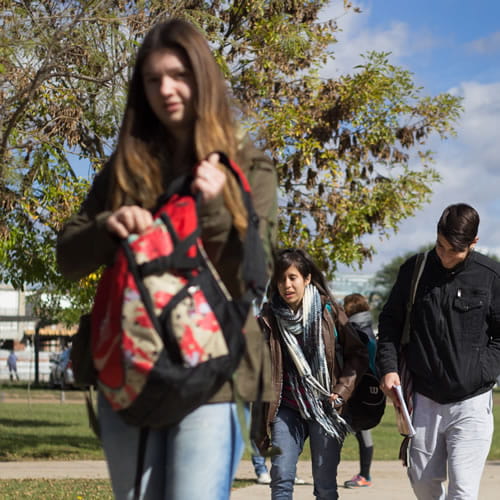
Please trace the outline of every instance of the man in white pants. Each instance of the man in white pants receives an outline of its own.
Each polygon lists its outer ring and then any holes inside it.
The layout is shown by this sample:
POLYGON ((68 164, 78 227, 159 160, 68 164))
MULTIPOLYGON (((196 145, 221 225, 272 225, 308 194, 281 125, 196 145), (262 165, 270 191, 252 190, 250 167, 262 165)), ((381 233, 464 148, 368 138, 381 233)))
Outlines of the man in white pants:
MULTIPOLYGON (((417 287, 410 319, 410 339, 403 352, 413 381, 413 423, 417 434, 410 440, 408 473, 413 490, 418 499, 474 500, 478 498, 480 481, 491 443, 493 431, 492 399, 491 390, 500 371, 500 264, 472 250, 478 241, 479 214, 469 205, 461 203, 446 208, 438 221, 436 246, 429 253, 417 287), (448 478, 449 482, 447 496, 443 482, 448 478)), ((398 369, 398 357, 416 257, 412 256, 402 265, 395 284, 379 318, 378 364, 382 378, 381 387, 388 397, 395 401, 393 386, 401 384, 398 369)))

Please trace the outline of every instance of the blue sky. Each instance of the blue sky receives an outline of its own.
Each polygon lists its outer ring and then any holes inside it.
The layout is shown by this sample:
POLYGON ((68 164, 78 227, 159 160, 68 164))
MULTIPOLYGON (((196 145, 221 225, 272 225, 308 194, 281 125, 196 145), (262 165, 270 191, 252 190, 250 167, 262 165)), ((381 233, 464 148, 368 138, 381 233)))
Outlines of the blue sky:
POLYGON ((492 0, 365 0, 352 2, 363 10, 361 14, 343 14, 342 0, 334 0, 323 13, 323 18, 335 18, 342 31, 338 35, 339 43, 334 46, 335 58, 324 71, 330 76, 349 71, 362 61, 359 54, 370 50, 391 51, 390 62, 410 69, 418 85, 424 87, 423 94, 434 95, 445 91, 463 97, 464 112, 456 127, 458 135, 443 142, 434 137, 428 144, 435 153, 435 167, 443 177, 443 182, 434 185, 434 193, 430 204, 402 224, 398 233, 381 241, 376 237, 369 239, 379 251, 372 262, 364 265, 363 272, 375 272, 395 257, 435 240, 435 226, 442 211, 449 203, 466 202, 475 207, 481 216, 478 250, 500 255, 500 11, 500 1, 492 0))

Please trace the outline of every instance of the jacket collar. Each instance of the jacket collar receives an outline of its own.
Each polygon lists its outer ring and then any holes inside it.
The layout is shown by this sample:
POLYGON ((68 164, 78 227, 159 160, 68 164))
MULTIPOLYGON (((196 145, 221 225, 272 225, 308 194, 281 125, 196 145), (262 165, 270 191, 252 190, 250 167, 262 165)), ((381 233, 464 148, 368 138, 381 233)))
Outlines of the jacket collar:
POLYGON ((453 278, 453 277, 469 267, 475 259, 475 255, 474 250, 471 250, 465 259, 453 268, 449 269, 445 268, 441 263, 441 262, 434 247, 430 253, 431 258, 433 259, 434 263, 441 274, 449 278, 453 278))

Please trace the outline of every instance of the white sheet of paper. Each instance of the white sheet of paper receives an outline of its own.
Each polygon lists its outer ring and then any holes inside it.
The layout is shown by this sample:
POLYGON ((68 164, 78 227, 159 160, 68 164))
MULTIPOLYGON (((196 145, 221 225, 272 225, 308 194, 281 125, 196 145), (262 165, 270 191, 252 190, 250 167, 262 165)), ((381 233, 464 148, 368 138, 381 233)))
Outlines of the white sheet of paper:
POLYGON ((404 422, 406 431, 407 430, 408 432, 404 434, 412 438, 416 433, 416 432, 412 424, 412 421, 410 416, 408 410, 403 394, 402 389, 400 385, 394 385, 393 389, 397 396, 400 403, 400 409, 404 422))

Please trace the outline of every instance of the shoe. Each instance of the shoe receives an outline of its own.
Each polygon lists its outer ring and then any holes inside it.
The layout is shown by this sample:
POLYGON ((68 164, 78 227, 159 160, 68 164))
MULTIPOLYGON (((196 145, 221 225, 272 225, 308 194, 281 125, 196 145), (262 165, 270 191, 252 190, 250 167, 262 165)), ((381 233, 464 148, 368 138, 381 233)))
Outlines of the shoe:
POLYGON ((260 474, 259 474, 256 481, 259 484, 267 485, 271 483, 271 478, 268 472, 264 472, 260 474))
POLYGON ((302 479, 298 477, 295 477, 294 484, 297 485, 303 485, 305 484, 305 480, 302 479))
POLYGON ((364 477, 360 475, 356 475, 351 479, 349 480, 344 482, 344 487, 346 488, 367 487, 371 486, 372 482, 364 477))

